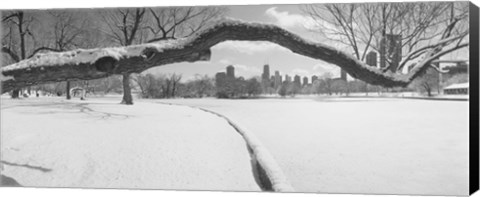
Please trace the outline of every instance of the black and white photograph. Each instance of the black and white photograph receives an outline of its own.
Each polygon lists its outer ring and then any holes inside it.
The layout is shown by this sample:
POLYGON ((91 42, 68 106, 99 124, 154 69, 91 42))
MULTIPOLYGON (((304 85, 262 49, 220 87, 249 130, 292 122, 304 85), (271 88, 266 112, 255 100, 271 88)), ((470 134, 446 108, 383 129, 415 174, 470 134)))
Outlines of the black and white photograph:
MULTIPOLYGON (((89 8, 1 9, 1 47, 0 60, 1 98, 0 163, 1 187, 66 188, 248 192, 274 192, 336 194, 468 196, 471 192, 471 168, 479 168, 470 164, 470 123, 479 119, 470 117, 470 87, 471 67, 478 71, 478 55, 471 65, 471 50, 478 50, 478 24, 474 40, 470 26, 472 18, 478 23, 478 7, 469 1, 383 2, 319 3, 288 4, 155 6, 89 8)), ((477 77, 473 87, 478 95, 478 72, 477 77)))

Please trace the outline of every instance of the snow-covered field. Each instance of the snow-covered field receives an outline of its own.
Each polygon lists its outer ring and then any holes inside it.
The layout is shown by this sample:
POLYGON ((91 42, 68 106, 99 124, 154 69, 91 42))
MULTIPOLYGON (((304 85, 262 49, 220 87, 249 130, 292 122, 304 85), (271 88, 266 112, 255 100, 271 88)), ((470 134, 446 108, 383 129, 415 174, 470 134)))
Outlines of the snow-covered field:
POLYGON ((446 101, 380 98, 304 98, 302 99, 267 99, 245 100, 193 99, 162 100, 150 102, 166 102, 201 107, 223 114, 255 135, 271 153, 296 191, 303 192, 400 194, 457 195, 468 195, 468 101, 446 101))
POLYGON ((247 100, 197 99, 137 100, 133 106, 118 105, 119 97, 107 98, 91 98, 85 101, 44 98, 33 98, 18 100, 2 99, 1 111, 2 123, 1 143, 3 174, 16 179, 21 185, 29 186, 170 189, 259 191, 244 139, 222 118, 201 110, 183 106, 160 104, 169 103, 199 107, 222 114, 255 136, 266 148, 296 192, 403 194, 455 195, 468 195, 468 102, 385 98, 326 98, 316 97, 285 99, 276 98, 247 100))
POLYGON ((79 100, 66 101, 62 99, 45 97, 18 100, 2 99, 1 112, 1 164, 3 168, 2 174, 14 179, 24 186, 59 187, 128 188, 160 189, 219 190, 261 191, 253 175, 250 156, 244 140, 226 121, 214 115, 199 110, 186 107, 147 103, 138 101, 132 107, 118 104, 120 98, 79 100))

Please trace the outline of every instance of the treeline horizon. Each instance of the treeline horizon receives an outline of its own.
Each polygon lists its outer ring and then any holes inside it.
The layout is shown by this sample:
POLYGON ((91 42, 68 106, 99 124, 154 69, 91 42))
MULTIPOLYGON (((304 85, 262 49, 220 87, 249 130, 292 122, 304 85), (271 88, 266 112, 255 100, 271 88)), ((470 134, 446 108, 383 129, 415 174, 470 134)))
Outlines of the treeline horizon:
MULTIPOLYGON (((194 78, 182 82, 182 74, 173 73, 167 74, 154 74, 150 73, 142 74, 136 74, 131 77, 131 87, 134 92, 138 92, 138 96, 142 98, 152 99, 159 98, 196 98, 211 97, 232 99, 245 98, 257 98, 263 95, 277 95, 283 97, 293 97, 297 95, 343 95, 347 96, 351 93, 364 93, 368 96, 370 93, 393 92, 410 92, 414 91, 428 96, 432 96, 440 93, 442 87, 438 84, 440 79, 445 86, 453 84, 468 82, 468 72, 455 72, 443 74, 441 79, 435 69, 428 69, 424 77, 417 80, 409 86, 404 88, 386 88, 379 86, 373 86, 359 80, 349 80, 345 81, 340 78, 334 78, 332 73, 327 72, 318 76, 318 79, 306 85, 298 83, 294 81, 283 81, 277 88, 271 83, 266 83, 262 81, 261 76, 254 76, 246 79, 243 77, 235 77, 220 81, 211 76, 196 74, 194 78)), ((92 95, 123 94, 122 79, 120 75, 114 75, 107 78, 83 81, 71 81, 71 89, 82 89, 86 91, 87 97, 92 95)), ((34 86, 30 91, 26 90, 21 94, 25 97, 34 96, 62 96, 66 95, 66 82, 60 82, 34 86)))

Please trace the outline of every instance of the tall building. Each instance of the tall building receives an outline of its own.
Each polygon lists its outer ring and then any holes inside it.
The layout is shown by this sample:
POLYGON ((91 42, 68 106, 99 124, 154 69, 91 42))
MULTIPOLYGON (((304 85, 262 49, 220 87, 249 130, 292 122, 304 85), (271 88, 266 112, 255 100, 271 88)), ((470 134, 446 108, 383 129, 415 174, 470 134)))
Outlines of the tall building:
POLYGON ((274 80, 274 87, 275 89, 279 87, 281 85, 282 81, 279 71, 275 71, 274 80))
POLYGON ((312 84, 316 81, 318 80, 318 76, 314 75, 311 77, 311 80, 312 84))
POLYGON ((224 72, 218 72, 217 74, 216 72, 215 79, 215 83, 217 87, 218 87, 223 84, 225 83, 226 77, 226 73, 224 72))
POLYGON ((388 66, 390 66, 389 70, 393 71, 394 73, 397 69, 401 60, 402 54, 402 48, 401 35, 391 34, 386 34, 385 38, 382 38, 381 42, 380 43, 380 68, 384 68, 388 66), (387 56, 391 57, 391 61, 390 65, 387 65, 387 56))
POLYGON ((373 67, 377 67, 377 53, 375 51, 371 51, 367 54, 366 59, 366 64, 373 67))
POLYGON ((289 75, 285 75, 285 81, 287 82, 291 82, 291 77, 289 75))
POLYGON ((265 80, 266 81, 270 79, 270 73, 269 66, 267 63, 265 66, 264 64, 262 76, 262 80, 265 80))
POLYGON ((230 66, 227 66, 226 71, 227 69, 226 76, 230 78, 235 78, 234 67, 232 65, 228 65, 230 66))
POLYGON ((347 81, 347 75, 346 70, 345 72, 342 68, 341 70, 341 74, 340 78, 345 81, 347 81))
POLYGON ((304 76, 306 77, 303 77, 303 86, 307 86, 309 84, 308 81, 308 77, 304 76))
POLYGON ((295 75, 294 78, 294 84, 298 85, 296 86, 301 86, 301 77, 299 75, 295 75))

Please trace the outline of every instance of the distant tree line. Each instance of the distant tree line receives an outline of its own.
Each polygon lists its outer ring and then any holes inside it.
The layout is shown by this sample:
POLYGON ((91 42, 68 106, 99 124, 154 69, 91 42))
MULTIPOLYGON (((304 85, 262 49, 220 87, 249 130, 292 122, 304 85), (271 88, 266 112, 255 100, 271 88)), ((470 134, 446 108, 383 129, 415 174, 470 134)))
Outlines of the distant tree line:
POLYGON ((242 77, 234 78, 236 77, 220 76, 217 75, 215 80, 216 96, 218 98, 247 98, 256 97, 262 93, 262 88, 261 84, 258 79, 254 77, 246 80, 242 77))
MULTIPOLYGON (((70 81, 55 83, 46 84, 34 86, 31 91, 30 96, 34 95, 39 96, 61 96, 70 95, 71 91, 68 91, 74 88, 80 88, 85 90, 88 95, 105 95, 111 93, 121 94, 123 92, 122 87, 122 81, 120 76, 112 76, 100 79, 92 80, 70 81)), ((26 94, 25 97, 30 95, 26 94)))
MULTIPOLYGON (((340 78, 333 78, 331 73, 325 73, 312 83, 307 85, 300 85, 299 83, 284 81, 276 91, 278 95, 283 97, 290 96, 292 97, 299 94, 304 95, 320 94, 327 95, 342 95, 347 96, 351 93, 363 93, 367 96, 370 94, 380 94, 383 92, 417 92, 430 97, 436 94, 441 94, 441 88, 458 83, 464 83, 469 81, 468 73, 466 70, 450 72, 440 72, 433 68, 429 68, 424 72, 422 76, 413 81, 408 87, 402 88, 385 88, 381 86, 377 86, 371 85, 360 80, 345 81, 340 78)), ((263 89, 264 92, 271 91, 263 89)))
POLYGON ((215 95, 215 88, 214 83, 212 78, 205 75, 205 76, 196 75, 194 79, 186 82, 181 82, 182 76, 177 74, 161 75, 155 75, 148 73, 150 74, 140 74, 134 77, 134 82, 135 80, 137 86, 140 91, 139 96, 143 98, 175 98, 179 97, 186 98, 195 98, 210 97, 215 95))

